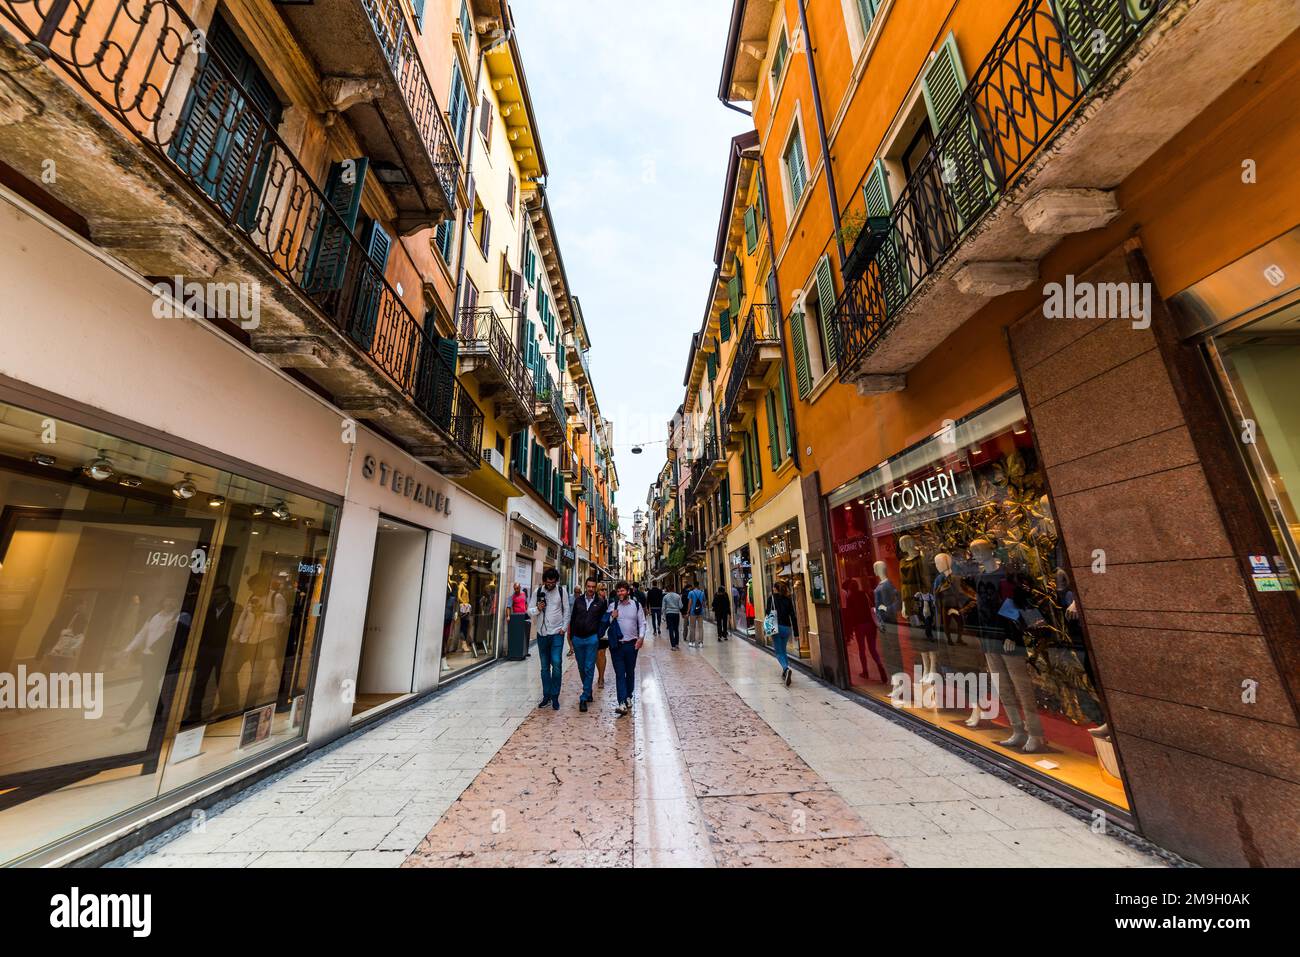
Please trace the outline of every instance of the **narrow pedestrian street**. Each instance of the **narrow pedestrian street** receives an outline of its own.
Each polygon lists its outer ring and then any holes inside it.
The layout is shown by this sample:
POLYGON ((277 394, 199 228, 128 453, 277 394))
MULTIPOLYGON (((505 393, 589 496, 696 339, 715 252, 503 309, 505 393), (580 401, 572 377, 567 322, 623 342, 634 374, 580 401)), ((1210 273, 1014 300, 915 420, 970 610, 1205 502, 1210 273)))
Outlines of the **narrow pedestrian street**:
POLYGON ((833 866, 837 867, 1086 866, 1152 867, 1164 862, 1114 835, 1094 833, 1088 823, 799 673, 786 689, 773 658, 737 637, 723 644, 710 635, 701 649, 670 649, 666 637, 648 640, 638 666, 640 686, 631 719, 614 714, 613 668, 590 713, 578 712, 576 672, 568 658, 560 711, 537 709, 537 659, 501 663, 394 717, 351 736, 192 824, 173 829, 114 863, 139 867, 396 866, 413 867, 512 866, 833 866))

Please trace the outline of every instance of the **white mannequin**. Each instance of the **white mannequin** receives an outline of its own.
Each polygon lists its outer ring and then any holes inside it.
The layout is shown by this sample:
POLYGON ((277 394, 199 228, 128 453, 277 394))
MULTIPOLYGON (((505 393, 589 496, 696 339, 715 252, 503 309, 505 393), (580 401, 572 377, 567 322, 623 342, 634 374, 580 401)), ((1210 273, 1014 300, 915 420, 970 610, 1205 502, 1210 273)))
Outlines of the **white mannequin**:
MULTIPOLYGON (((932 683, 938 680, 938 655, 937 650, 924 650, 920 652, 922 663, 922 683, 932 683)), ((915 538, 909 534, 899 537, 899 545, 908 559, 923 560, 921 552, 915 538)), ((904 613, 915 627, 920 627, 920 620, 911 613, 912 609, 904 607, 904 613)))
MULTIPOLYGON (((985 638, 985 653, 989 673, 1010 684, 1010 689, 1000 689, 1001 697, 1013 697, 1016 703, 1006 710, 1012 726, 1012 736, 996 743, 1003 747, 1020 749, 1024 753, 1036 753, 1044 750, 1045 743, 1033 693, 1033 687, 1026 656, 1015 653, 1016 643, 1008 638, 1002 642, 1000 651, 991 651, 985 638)), ((994 545, 987 539, 982 538, 971 541, 970 552, 985 573, 998 572, 1000 565, 994 553, 994 545)), ((978 725, 979 710, 976 706, 966 724, 971 727, 978 725)))

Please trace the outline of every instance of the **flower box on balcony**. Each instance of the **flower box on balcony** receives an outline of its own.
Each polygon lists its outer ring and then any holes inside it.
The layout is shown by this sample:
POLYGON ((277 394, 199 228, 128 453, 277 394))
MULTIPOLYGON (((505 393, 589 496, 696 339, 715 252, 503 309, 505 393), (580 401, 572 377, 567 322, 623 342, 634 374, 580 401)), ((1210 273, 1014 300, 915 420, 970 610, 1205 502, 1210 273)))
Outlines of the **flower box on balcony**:
POLYGON ((842 274, 845 287, 861 278, 871 260, 882 244, 890 229, 890 217, 869 217, 865 221, 862 229, 842 265, 842 274))

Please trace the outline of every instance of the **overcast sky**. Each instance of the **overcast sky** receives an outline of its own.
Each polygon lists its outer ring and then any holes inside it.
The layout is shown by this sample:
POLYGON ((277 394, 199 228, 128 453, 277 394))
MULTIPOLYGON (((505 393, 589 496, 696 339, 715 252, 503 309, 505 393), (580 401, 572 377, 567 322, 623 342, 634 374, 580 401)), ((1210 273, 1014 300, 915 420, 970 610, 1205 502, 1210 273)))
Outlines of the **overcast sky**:
POLYGON ((699 329, 713 268, 712 257, 730 138, 753 127, 747 117, 725 108, 716 97, 731 0, 511 0, 519 41, 549 171, 548 188, 569 283, 580 300, 592 342, 590 364, 602 413, 613 422, 620 490, 616 497, 625 534, 664 460, 667 422, 683 398, 682 384, 691 333, 699 329), (650 441, 642 455, 632 455, 631 445, 650 441))

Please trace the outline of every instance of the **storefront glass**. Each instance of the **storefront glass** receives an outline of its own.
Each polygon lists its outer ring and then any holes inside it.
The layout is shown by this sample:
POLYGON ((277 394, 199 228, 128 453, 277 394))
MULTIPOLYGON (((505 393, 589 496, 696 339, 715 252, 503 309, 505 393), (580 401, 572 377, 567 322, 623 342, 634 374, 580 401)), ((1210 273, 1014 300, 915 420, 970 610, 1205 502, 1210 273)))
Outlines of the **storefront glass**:
MULTIPOLYGON (((797 522, 792 520, 774 532, 760 538, 759 543, 762 559, 764 596, 763 603, 763 615, 772 609, 771 597, 776 583, 786 583, 795 609, 798 635, 792 637, 787 649, 789 655, 805 659, 811 657, 802 550, 797 522)), ((773 639, 760 622, 757 630, 766 646, 772 647, 773 639)))
POLYGON ((833 493, 829 500, 846 653, 853 687, 1047 777, 1126 809, 1125 795, 1083 639, 1083 629, 1034 442, 1018 395, 957 424, 833 493))
POLYGON ((109 435, 0 403, 0 861, 12 860, 303 735, 335 507, 109 435))
POLYGON ((498 637, 499 585, 501 570, 501 552, 453 537, 448 568, 448 585, 444 615, 443 678, 477 664, 494 659, 497 654, 498 637))
POLYGON ((1241 428, 1241 444, 1265 503, 1278 540, 1277 554, 1259 557, 1270 564, 1266 569, 1256 562, 1256 583, 1270 591, 1294 588, 1294 572, 1300 560, 1300 463, 1300 330, 1295 326, 1300 317, 1300 304, 1295 304, 1243 327, 1212 338, 1210 345, 1233 416, 1241 428))
POLYGON ((736 630, 753 637, 755 632, 753 620, 755 615, 754 597, 752 591, 752 568, 749 545, 745 545, 731 553, 729 557, 730 575, 730 591, 733 607, 734 626, 736 630))

